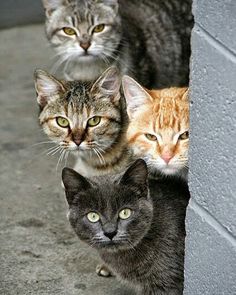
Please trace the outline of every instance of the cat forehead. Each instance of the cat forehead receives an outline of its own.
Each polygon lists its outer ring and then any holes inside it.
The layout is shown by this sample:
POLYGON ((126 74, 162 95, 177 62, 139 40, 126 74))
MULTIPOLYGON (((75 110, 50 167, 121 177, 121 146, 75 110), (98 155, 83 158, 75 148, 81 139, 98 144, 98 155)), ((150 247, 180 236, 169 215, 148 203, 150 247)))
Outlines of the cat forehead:
POLYGON ((90 84, 86 84, 82 82, 75 82, 70 84, 69 85, 68 90, 64 95, 63 99, 67 102, 69 103, 73 101, 75 103, 85 103, 89 101, 91 96, 91 89, 92 85, 90 84))
POLYGON ((184 128, 188 128, 189 120, 189 104, 187 98, 183 96, 186 91, 186 88, 169 88, 171 89, 166 89, 155 91, 151 91, 149 92, 153 99, 152 103, 145 107, 143 115, 143 122, 152 129, 174 130, 177 132, 184 128))
POLYGON ((113 209, 117 210, 119 207, 129 203, 135 200, 134 193, 131 197, 131 190, 129 186, 120 185, 119 182, 120 176, 110 176, 110 180, 107 176, 92 177, 92 182, 93 184, 91 190, 88 191, 88 198, 79 200, 83 203, 84 201, 89 206, 94 206, 98 209, 106 210, 113 209))
POLYGON ((66 11, 66 13, 70 13, 71 17, 73 17, 73 22, 78 24, 80 23, 87 22, 92 24, 97 20, 101 18, 102 19, 106 18, 110 19, 113 16, 111 7, 102 1, 90 0, 76 0, 70 2, 69 6, 65 7, 66 11))

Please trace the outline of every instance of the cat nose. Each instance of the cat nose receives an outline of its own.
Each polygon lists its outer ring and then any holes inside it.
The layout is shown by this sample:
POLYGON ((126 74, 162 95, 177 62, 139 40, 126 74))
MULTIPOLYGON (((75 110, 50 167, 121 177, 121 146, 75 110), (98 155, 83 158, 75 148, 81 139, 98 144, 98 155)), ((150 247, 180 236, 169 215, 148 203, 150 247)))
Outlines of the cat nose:
POLYGON ((113 238, 117 233, 117 231, 115 230, 111 231, 103 232, 105 233, 103 234, 111 240, 113 239, 113 238))
POLYGON ((166 163, 167 165, 173 157, 174 156, 170 153, 163 153, 161 156, 161 157, 166 163))
POLYGON ((91 44, 89 41, 87 42, 80 42, 80 46, 86 51, 87 51, 91 44))
POLYGON ((82 140, 78 139, 74 139, 74 143, 78 146, 81 144, 82 140))

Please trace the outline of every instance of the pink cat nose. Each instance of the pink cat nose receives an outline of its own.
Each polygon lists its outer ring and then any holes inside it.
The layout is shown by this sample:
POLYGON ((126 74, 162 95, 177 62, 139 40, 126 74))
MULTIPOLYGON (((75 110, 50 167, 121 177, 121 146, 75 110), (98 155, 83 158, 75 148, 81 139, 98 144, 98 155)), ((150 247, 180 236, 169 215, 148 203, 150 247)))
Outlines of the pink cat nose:
POLYGON ((166 163, 167 165, 169 162, 173 157, 173 155, 169 153, 165 153, 161 155, 161 157, 166 163))
POLYGON ((85 51, 87 51, 91 44, 90 42, 81 42, 80 45, 85 51))

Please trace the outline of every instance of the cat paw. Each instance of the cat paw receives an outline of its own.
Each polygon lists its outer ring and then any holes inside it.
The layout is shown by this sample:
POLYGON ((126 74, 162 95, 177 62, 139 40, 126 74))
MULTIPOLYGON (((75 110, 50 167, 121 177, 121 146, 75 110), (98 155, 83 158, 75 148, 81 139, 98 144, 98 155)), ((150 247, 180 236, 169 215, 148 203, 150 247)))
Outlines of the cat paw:
POLYGON ((113 276, 112 272, 110 271, 106 265, 102 264, 103 265, 99 265, 96 267, 96 271, 97 275, 104 277, 108 277, 113 276))

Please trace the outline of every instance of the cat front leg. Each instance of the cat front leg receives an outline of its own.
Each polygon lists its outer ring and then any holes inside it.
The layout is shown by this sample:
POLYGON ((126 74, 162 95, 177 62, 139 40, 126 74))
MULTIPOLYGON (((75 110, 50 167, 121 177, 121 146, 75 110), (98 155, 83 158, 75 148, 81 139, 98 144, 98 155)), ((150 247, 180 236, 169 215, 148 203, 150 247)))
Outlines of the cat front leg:
POLYGON ((114 276, 113 274, 108 267, 104 264, 99 264, 98 266, 97 264, 96 271, 97 275, 104 277, 107 277, 114 276))

